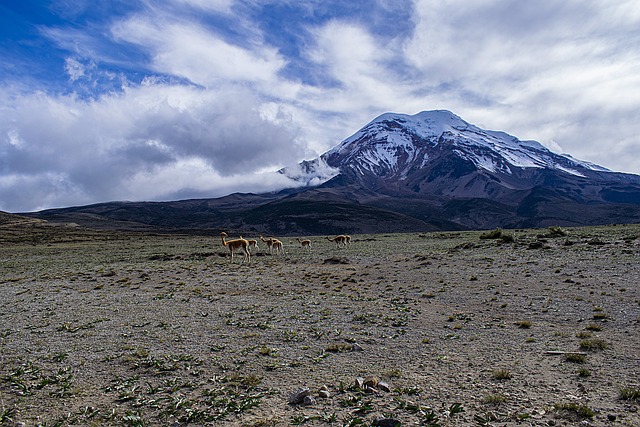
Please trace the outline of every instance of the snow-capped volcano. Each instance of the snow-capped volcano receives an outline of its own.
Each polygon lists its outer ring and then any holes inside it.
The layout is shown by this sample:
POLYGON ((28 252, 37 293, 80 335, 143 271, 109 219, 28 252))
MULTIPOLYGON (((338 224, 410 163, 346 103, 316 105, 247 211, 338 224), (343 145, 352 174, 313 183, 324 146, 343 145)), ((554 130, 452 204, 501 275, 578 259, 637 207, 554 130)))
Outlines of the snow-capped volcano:
POLYGON ((578 160, 568 155, 554 153, 536 141, 524 141, 504 132, 485 130, 466 121, 449 111, 437 110, 410 115, 390 113, 381 115, 320 157, 279 171, 312 188, 304 197, 342 197, 352 202, 373 205, 398 212, 409 213, 414 217, 441 224, 453 222, 469 228, 482 228, 495 225, 536 226, 543 224, 585 224, 615 222, 636 222, 640 203, 640 176, 614 172, 595 164, 578 160))
POLYGON ((303 163, 298 174, 295 167, 282 170, 292 178, 310 181, 312 177, 318 180, 329 178, 331 174, 355 172, 363 176, 372 174, 378 177, 406 180, 417 171, 436 163, 446 154, 474 165, 477 170, 500 174, 513 174, 516 169, 536 168, 554 170, 577 176, 584 176, 584 170, 607 172, 605 168, 564 155, 555 154, 536 141, 523 141, 504 132, 485 130, 468 123, 453 113, 445 110, 422 111, 415 115, 388 113, 379 116, 340 144, 313 161, 303 163))
POLYGON ((492 172, 511 173, 511 168, 548 168, 560 170, 580 176, 580 169, 607 170, 600 167, 565 156, 554 154, 536 141, 521 141, 517 138, 503 132, 484 130, 463 120, 453 113, 443 110, 421 112, 412 116, 401 114, 383 114, 367 125, 361 130, 324 155, 323 157, 340 157, 344 155, 351 159, 357 158, 360 163, 359 169, 374 171, 380 168, 394 171, 402 175, 408 173, 410 168, 417 166, 422 167, 428 165, 430 151, 442 144, 449 144, 451 150, 459 157, 470 161, 478 168, 492 172))

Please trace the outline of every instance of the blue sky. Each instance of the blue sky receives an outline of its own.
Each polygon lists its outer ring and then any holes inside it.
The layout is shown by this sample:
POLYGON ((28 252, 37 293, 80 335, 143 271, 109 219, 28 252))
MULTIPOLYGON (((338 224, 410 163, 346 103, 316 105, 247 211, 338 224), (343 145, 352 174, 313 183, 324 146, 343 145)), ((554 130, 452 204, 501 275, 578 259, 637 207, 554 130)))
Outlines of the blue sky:
POLYGON ((447 109, 478 126, 541 142, 548 148, 619 171, 640 174, 640 3, 635 1, 521 0, 357 0, 353 1, 313 0, 138 0, 2 0, 0 10, 0 210, 19 212, 116 200, 167 200, 275 190, 291 184, 273 171, 323 153, 385 111, 413 114, 423 110, 447 109))

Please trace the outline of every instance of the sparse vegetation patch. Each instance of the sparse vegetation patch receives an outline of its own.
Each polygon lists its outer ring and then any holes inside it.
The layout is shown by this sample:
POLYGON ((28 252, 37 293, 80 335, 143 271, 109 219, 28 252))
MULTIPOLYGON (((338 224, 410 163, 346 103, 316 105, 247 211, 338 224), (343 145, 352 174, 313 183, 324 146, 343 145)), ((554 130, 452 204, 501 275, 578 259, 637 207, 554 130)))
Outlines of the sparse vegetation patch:
MULTIPOLYGON (((625 243, 624 236, 640 236, 640 226, 620 226, 564 229, 575 243, 566 247, 562 238, 538 237, 552 230, 508 230, 514 241, 504 246, 494 232, 471 231, 352 236, 351 245, 338 247, 323 236, 308 236, 312 251, 302 248, 296 236, 275 236, 283 242, 285 254, 270 255, 267 247, 251 248, 251 263, 231 262, 215 228, 207 236, 101 232, 55 227, 43 241, 23 230, 0 248, 0 426, 99 426, 210 425, 252 427, 319 426, 491 426, 525 424, 550 425, 609 422, 640 426, 637 386, 625 383, 640 363, 637 336, 640 266, 637 239, 625 243), (542 251, 529 250, 529 243, 544 241, 542 251), (288 401, 296 390, 306 390, 300 400, 288 401), (485 232, 498 242, 478 239, 485 232), (611 243, 603 245, 588 244, 595 239, 611 243)), ((260 238, 254 230, 226 230, 230 238, 260 238)))

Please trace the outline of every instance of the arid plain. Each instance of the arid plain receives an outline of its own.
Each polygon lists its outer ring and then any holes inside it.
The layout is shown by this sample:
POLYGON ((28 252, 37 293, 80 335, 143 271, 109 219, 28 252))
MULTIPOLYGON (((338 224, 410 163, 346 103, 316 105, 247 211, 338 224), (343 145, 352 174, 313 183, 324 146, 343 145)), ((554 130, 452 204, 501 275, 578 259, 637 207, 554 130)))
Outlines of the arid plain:
POLYGON ((0 227, 0 424, 11 426, 176 426, 197 425, 286 426, 422 425, 427 426, 552 426, 557 425, 640 426, 640 225, 583 228, 406 234, 354 235, 349 247, 338 247, 323 236, 304 236, 312 241, 311 250, 302 249, 294 237, 279 237, 284 243, 285 255, 271 255, 262 242, 249 263, 231 262, 216 230, 208 236, 98 231, 34 222, 5 221, 0 227))

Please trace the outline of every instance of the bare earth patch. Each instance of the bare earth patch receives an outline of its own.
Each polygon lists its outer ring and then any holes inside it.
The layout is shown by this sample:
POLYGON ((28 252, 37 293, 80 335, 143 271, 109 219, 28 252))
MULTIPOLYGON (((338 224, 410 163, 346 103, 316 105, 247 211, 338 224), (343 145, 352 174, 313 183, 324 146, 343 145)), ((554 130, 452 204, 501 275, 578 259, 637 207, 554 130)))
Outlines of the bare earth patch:
POLYGON ((215 232, 212 237, 90 231, 68 226, 53 227, 35 223, 0 225, 0 425, 178 426, 199 425, 281 426, 425 425, 466 426, 640 425, 640 286, 640 225, 519 231, 369 235, 352 236, 351 246, 338 248, 323 236, 311 236, 311 251, 301 249, 295 238, 282 238, 286 255, 269 255, 262 246, 250 264, 231 263, 215 232))

